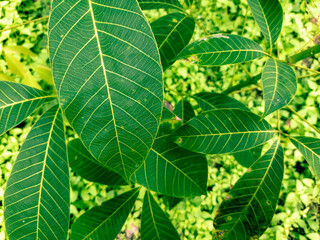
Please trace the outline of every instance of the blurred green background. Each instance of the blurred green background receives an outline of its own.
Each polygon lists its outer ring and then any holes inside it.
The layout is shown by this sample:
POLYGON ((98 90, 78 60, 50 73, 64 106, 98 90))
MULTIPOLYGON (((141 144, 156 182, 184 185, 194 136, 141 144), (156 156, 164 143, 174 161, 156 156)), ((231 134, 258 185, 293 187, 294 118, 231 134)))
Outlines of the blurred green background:
MULTIPOLYGON (((52 82, 47 47, 47 19, 30 23, 7 31, 1 30, 42 17, 48 16, 50 8, 50 1, 24 0, 6 1, 0 0, 0 80, 7 80, 19 82, 39 88, 54 90, 49 86, 52 82)), ((270 227, 260 239, 279 239, 320 240, 319 210, 320 196, 320 182, 310 170, 305 160, 289 141, 282 139, 285 150, 285 174, 278 207, 270 227)), ((230 189, 246 170, 237 163, 231 155, 208 156, 209 170, 208 195, 184 200, 171 210, 160 200, 162 208, 167 210, 171 220, 183 239, 212 239, 211 235, 214 230, 212 223, 217 208, 230 189)), ((165 99, 174 106, 185 93, 197 93, 203 91, 213 91, 220 92, 261 72, 267 58, 261 58, 256 61, 236 66, 228 66, 209 68, 199 67, 187 62, 177 62, 165 72, 165 99)), ((256 41, 267 51, 268 46, 254 20, 245 0, 195 0, 192 12, 201 27, 206 29, 210 34, 225 33, 239 34, 256 41)), ((320 37, 313 38, 320 34, 320 0, 280 0, 285 13, 283 29, 277 47, 279 58, 284 60, 297 52, 309 41, 308 47, 320 43, 320 37)), ((41 112, 38 112, 0 138, 0 206, 0 240, 6 239, 3 216, 3 196, 5 185, 19 150, 31 127, 41 112)), ((128 190, 132 187, 110 187, 88 182, 71 171, 71 222, 86 210, 128 190)), ((319 128, 320 77, 304 77, 309 72, 296 69, 298 80, 298 91, 295 99, 289 105, 313 125, 319 128)), ((319 137, 316 132, 285 108, 281 113, 281 126, 283 131, 296 135, 319 137)), ((263 111, 261 88, 254 86, 250 86, 230 95, 244 103, 254 112, 261 115, 263 111)), ((139 225, 142 203, 141 196, 118 238, 123 239, 139 239, 139 225)), ((314 58, 307 59, 297 63, 302 66, 317 70, 320 68, 319 54, 314 58)), ((151 22, 168 12, 164 10, 145 12, 151 22)), ((198 26, 192 40, 207 36, 198 26)), ((276 127, 276 116, 271 115, 267 119, 276 127)), ((74 134, 71 128, 67 126, 68 138, 72 139, 74 134)))

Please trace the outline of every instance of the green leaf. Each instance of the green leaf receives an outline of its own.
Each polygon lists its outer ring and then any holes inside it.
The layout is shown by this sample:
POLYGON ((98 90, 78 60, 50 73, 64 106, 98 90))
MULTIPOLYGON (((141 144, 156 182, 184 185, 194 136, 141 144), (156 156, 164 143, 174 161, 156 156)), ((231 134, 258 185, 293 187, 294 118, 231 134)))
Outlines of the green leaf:
POLYGON ((37 57, 38 56, 29 49, 25 47, 21 46, 5 46, 3 49, 5 53, 10 54, 23 54, 27 56, 33 57, 37 57))
POLYGON ((13 127, 17 125, 27 118, 31 114, 45 103, 46 101, 54 99, 54 97, 46 95, 46 93, 37 89, 26 86, 21 84, 10 82, 4 81, 0 81, 0 135, 6 132, 13 127))
POLYGON ((294 98, 297 88, 297 83, 296 76, 293 69, 287 64, 270 58, 267 62, 263 70, 262 79, 264 95, 265 106, 264 117, 281 108, 285 106, 294 98))
POLYGON ((258 44, 246 38, 240 36, 227 34, 217 34, 206 38, 203 38, 197 41, 192 43, 185 48, 180 53, 177 58, 192 62, 198 64, 202 66, 215 66, 231 64, 240 63, 248 61, 264 56, 265 54, 261 48, 258 44))
POLYGON ((253 14, 255 20, 259 26, 264 36, 268 40, 269 45, 273 45, 279 37, 281 31, 283 20, 283 11, 281 5, 278 0, 247 0, 253 14))
POLYGON ((193 0, 184 0, 187 5, 187 6, 191 6, 193 4, 193 0))
POLYGON ((48 84, 50 85, 54 85, 53 84, 52 72, 50 68, 46 66, 37 66, 33 68, 35 72, 39 74, 42 79, 48 84))
POLYGON ((237 239, 245 240, 250 239, 258 239, 268 227, 274 215, 281 187, 284 171, 284 159, 283 152, 279 138, 267 152, 267 153, 254 163, 235 185, 227 195, 217 211, 214 221, 214 225, 216 229, 216 233, 219 239, 228 239, 232 240, 237 239))
POLYGON ((255 147, 271 139, 276 131, 264 120, 260 121, 260 117, 250 112, 238 109, 217 109, 202 113, 191 120, 177 130, 174 135, 174 141, 182 147, 195 152, 207 154, 213 154, 232 153, 241 151, 255 147))
POLYGON ((170 9, 174 9, 178 10, 183 11, 183 7, 181 5, 178 0, 138 0, 140 6, 142 10, 158 9, 165 8, 170 9))
POLYGON ((246 110, 249 110, 245 105, 235 99, 223 94, 216 93, 212 92, 202 92, 191 96, 191 97, 195 99, 203 111, 214 110, 214 109, 223 108, 227 109, 228 108, 234 108, 246 110))
POLYGON ((166 214, 163 211, 157 203, 152 196, 149 191, 146 191, 144 199, 141 220, 141 240, 160 240, 164 239, 169 240, 175 240, 180 239, 179 235, 166 214))
POLYGON ((8 81, 13 82, 15 82, 15 79, 12 77, 5 74, 0 73, 0 80, 8 81))
POLYGON ((182 99, 176 106, 174 110, 174 112, 183 122, 187 122, 188 121, 195 116, 195 114, 192 106, 189 101, 185 100, 187 99, 182 99))
POLYGON ((25 74, 21 83, 30 87, 35 88, 41 90, 42 90, 42 89, 38 82, 32 75, 30 71, 26 71, 28 72, 25 74))
POLYGON ((15 57, 11 54, 6 53, 5 55, 5 59, 7 63, 9 70, 14 74, 23 77, 26 75, 27 71, 25 68, 25 66, 15 57))
POLYGON ((155 36, 158 46, 160 53, 163 70, 165 70, 174 63, 173 59, 178 55, 185 46, 187 46, 193 34, 195 26, 195 22, 193 18, 189 17, 184 14, 180 13, 173 13, 164 16, 151 23, 152 30, 155 36))
POLYGON ((184 199, 182 198, 178 198, 164 195, 163 197, 165 204, 169 207, 170 211, 172 209, 179 203, 184 199))
POLYGON ((163 91, 162 70, 158 48, 149 24, 142 12, 137 1, 120 0, 114 1, 101 0, 100 3, 84 0, 75 0, 65 1, 53 0, 54 6, 51 15, 49 27, 49 46, 55 84, 62 108, 66 117, 86 147, 99 162, 122 176, 128 181, 135 170, 139 168, 146 158, 155 138, 160 121, 163 99, 163 91))
POLYGON ((305 158, 309 164, 313 171, 315 175, 319 178, 320 178, 320 152, 319 148, 320 144, 320 140, 316 138, 308 137, 290 137, 291 142, 292 142, 305 158))
POLYGON ((236 161, 243 166, 247 168, 248 168, 259 158, 260 158, 263 145, 260 145, 260 146, 247 150, 239 152, 233 154, 235 158, 236 161))
POLYGON ((70 167, 78 174, 82 177, 90 181, 99 183, 107 185, 126 185, 127 183, 121 176, 116 173, 111 171, 104 167, 98 162, 94 159, 92 155, 88 152, 83 144, 80 139, 75 139, 68 143, 68 156, 70 167))
POLYGON ((61 111, 58 106, 54 106, 43 114, 33 127, 28 135, 26 140, 21 149, 13 168, 6 187, 4 198, 4 214, 7 232, 10 239, 67 239, 69 220, 70 194, 69 171, 67 156, 63 121, 61 111))
POLYGON ((191 197, 206 194, 207 187, 208 169, 206 157, 201 154, 194 153, 180 147, 172 141, 171 136, 175 129, 181 126, 181 121, 170 119, 162 119, 158 135, 150 152, 146 160, 140 169, 132 176, 132 180, 152 191, 175 197, 191 197))
POLYGON ((100 240, 115 239, 120 231, 126 220, 138 196, 140 188, 136 188, 121 195, 105 202, 101 206, 97 206, 89 210, 79 217, 72 226, 71 231, 71 240, 86 240, 100 240))

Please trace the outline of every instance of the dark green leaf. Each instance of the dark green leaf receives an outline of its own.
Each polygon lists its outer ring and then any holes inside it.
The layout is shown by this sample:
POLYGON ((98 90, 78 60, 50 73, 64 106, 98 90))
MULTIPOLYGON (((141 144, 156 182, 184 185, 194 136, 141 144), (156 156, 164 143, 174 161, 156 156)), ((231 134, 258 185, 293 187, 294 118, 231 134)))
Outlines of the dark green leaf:
POLYGON ((143 10, 158 9, 164 8, 171 9, 176 9, 182 11, 183 11, 183 7, 181 5, 178 0, 138 0, 140 6, 143 10))
POLYGON ((193 0, 184 0, 187 5, 187 6, 191 6, 193 4, 193 0))
POLYGON ((168 196, 164 195, 166 196, 163 196, 165 204, 166 203, 170 210, 173 208, 179 203, 183 200, 183 198, 179 198, 168 196))
POLYGON ((141 219, 141 240, 175 240, 180 239, 179 235, 166 214, 162 210, 152 196, 147 190, 144 198, 142 214, 141 219))
POLYGON ((188 61, 193 62, 202 66, 214 66, 232 64, 250 61, 257 58, 264 56, 265 54, 261 48, 258 44, 246 38, 240 36, 227 34, 218 34, 205 38, 204 38, 192 43, 185 48, 180 53, 177 58, 180 59, 184 59, 188 61))
POLYGON ((187 46, 193 34, 195 26, 195 22, 193 18, 189 17, 184 14, 180 13, 173 13, 164 16, 151 23, 151 26, 157 42, 160 53, 163 70, 165 70, 174 63, 173 59, 178 55, 185 46, 187 46))
POLYGON ((7 232, 10 239, 55 239, 60 240, 67 239, 69 220, 70 195, 69 172, 66 149, 63 121, 60 109, 56 105, 44 113, 36 123, 28 135, 26 140, 22 147, 15 163, 11 174, 8 181, 4 197, 4 214, 7 232))
POLYGON ((182 99, 176 106, 174 110, 174 112, 183 122, 187 122, 188 121, 195 116, 195 114, 192 106, 189 101, 185 100, 187 99, 182 99))
POLYGON ((189 121, 175 132, 174 137, 174 141, 180 146, 192 151, 200 153, 209 154, 234 153, 255 147, 271 139, 276 131, 264 120, 260 121, 260 117, 250 112, 238 109, 217 109, 202 113, 189 121))
POLYGON ((297 89, 297 83, 296 76, 292 68, 287 64, 270 58, 267 62, 263 70, 262 79, 264 94, 265 108, 264 117, 281 108, 287 105, 293 99, 297 89))
POLYGON ((68 143, 68 157, 71 168, 78 174, 82 177, 90 181, 99 183, 107 185, 126 185, 127 183, 120 175, 112 171, 111 171, 104 167, 98 162, 94 158, 86 149, 80 139, 75 139, 68 143))
POLYGON ((105 202, 101 206, 97 206, 89 210, 80 216, 75 222, 72 226, 71 231, 71 240, 108 240, 115 239, 120 231, 126 220, 130 212, 134 205, 139 193, 140 189, 136 188, 119 196, 105 202))
POLYGON ((283 11, 281 5, 278 0, 247 0, 253 14, 255 20, 259 26, 263 34, 267 40, 270 45, 276 42, 280 34, 282 26, 283 20, 283 11))
POLYGON ((214 225, 216 229, 216 233, 219 239, 228 239, 232 240, 237 239, 245 240, 250 239, 258 239, 268 227, 274 215, 281 187, 284 171, 284 159, 283 152, 279 139, 267 152, 267 153, 254 163, 230 191, 217 211, 214 221, 214 225))
POLYGON ((162 70, 158 48, 149 24, 142 12, 137 1, 118 0, 114 1, 102 0, 98 3, 90 0, 71 0, 67 1, 53 0, 53 8, 51 12, 49 27, 49 46, 55 84, 62 108, 66 117, 86 147, 99 162, 122 176, 128 181, 135 170, 139 168, 146 158, 157 132, 160 121, 163 99, 163 91, 162 70))
POLYGON ((243 166, 247 168, 248 168, 259 158, 260 158, 263 145, 260 145, 260 146, 247 150, 239 152, 233 154, 237 162, 243 166))

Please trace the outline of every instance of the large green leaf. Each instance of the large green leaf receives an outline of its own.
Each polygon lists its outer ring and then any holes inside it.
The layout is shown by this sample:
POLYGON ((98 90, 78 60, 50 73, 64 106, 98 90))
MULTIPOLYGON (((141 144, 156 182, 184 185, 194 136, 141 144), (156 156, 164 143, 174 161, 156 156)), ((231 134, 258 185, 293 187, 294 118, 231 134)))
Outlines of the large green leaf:
POLYGON ((185 100, 187 99, 182 99, 176 106, 174 110, 174 112, 183 122, 187 122, 188 121, 195 116, 195 113, 192 106, 189 101, 185 100))
POLYGON ((208 173, 207 161, 204 155, 191 152, 180 147, 172 141, 171 136, 174 130, 181 126, 182 122, 174 119, 162 119, 158 135, 150 152, 146 160, 140 169, 132 176, 132 180, 142 185, 147 188, 156 192, 175 197, 191 197, 206 194, 208 173))
POLYGON ((49 96, 44 92, 34 88, 28 87, 28 86, 16 83, 4 81, 0 81, 0 135, 1 135, 24 120, 37 109, 45 103, 45 101, 54 99, 54 96, 49 96))
POLYGON ((108 240, 115 239, 125 222, 138 196, 140 188, 136 188, 121 195, 105 202, 101 206, 97 206, 89 210, 79 217, 72 226, 71 231, 71 239, 74 240, 108 240))
POLYGON ((263 146, 264 145, 261 145, 254 148, 251 148, 251 149, 239 152, 233 154, 236 161, 243 166, 247 168, 248 168, 259 158, 260 158, 263 146))
POLYGON ((253 14, 255 20, 259 26, 263 34, 267 40, 270 45, 276 42, 280 34, 282 26, 283 20, 283 11, 281 5, 278 0, 247 0, 253 14))
POLYGON ((181 13, 173 13, 164 16, 151 23, 152 30, 154 34, 159 48, 163 70, 165 70, 174 63, 173 59, 178 55, 185 46, 187 46, 193 34, 195 26, 195 22, 194 19, 181 13))
POLYGON ((292 68, 287 64, 273 59, 269 59, 266 64, 263 71, 262 77, 262 81, 263 85, 265 106, 264 117, 281 108, 287 105, 293 98, 296 92, 297 88, 297 83, 296 76, 292 68))
POLYGON ((177 130, 174 135, 174 141, 180 146, 192 151, 200 153, 211 154, 232 153, 241 151, 255 147, 271 139, 276 131, 264 120, 260 121, 260 117, 250 112, 238 109, 217 109, 202 113, 191 120, 177 130))
POLYGON ((309 137, 290 137, 291 142, 293 143, 302 154, 305 158, 311 167, 315 175, 320 179, 320 139, 309 137))
POLYGON ((258 44, 246 38, 240 36, 227 34, 217 34, 206 38, 204 38, 192 43, 185 48, 180 53, 177 58, 182 59, 193 62, 202 66, 215 66, 222 65, 239 63, 249 61, 266 55, 258 44))
POLYGON ((136 0, 120 0, 114 1, 102 0, 95 2, 88 0, 71 0, 67 1, 53 0, 54 5, 51 14, 49 29, 49 44, 55 84, 62 108, 66 117, 87 148, 98 161, 121 175, 128 181, 133 172, 141 166, 149 151, 156 135, 160 120, 163 100, 163 85, 159 51, 149 24, 142 12, 136 0))
POLYGON ((171 9, 176 9, 182 11, 183 11, 183 7, 181 5, 178 0, 138 0, 140 6, 143 10, 158 9, 164 8, 171 9))
POLYGON ((107 185, 126 185, 127 183, 120 175, 112 171, 111 171, 104 167, 98 162, 94 158, 85 148, 83 144, 80 139, 75 139, 68 143, 68 156, 70 167, 78 174, 82 177, 90 181, 99 183, 107 185))
POLYGON ((15 163, 7 184, 4 197, 4 214, 7 232, 10 239, 55 239, 60 240, 67 239, 69 220, 70 195, 69 172, 63 122, 61 111, 56 105, 44 113, 36 123, 29 133, 25 142, 23 145, 15 163))
POLYGON ((241 240, 254 239, 258 239, 268 227, 274 214, 280 191, 284 172, 284 159, 283 152, 279 139, 260 159, 255 162, 235 185, 227 195, 217 211, 214 221, 214 225, 216 229, 216 233, 219 239, 228 239, 232 240, 236 239, 241 240))
POLYGON ((143 208, 141 218, 141 240, 175 240, 180 239, 179 235, 166 214, 163 211, 157 203, 152 196, 149 191, 146 191, 144 198, 143 204, 143 208))

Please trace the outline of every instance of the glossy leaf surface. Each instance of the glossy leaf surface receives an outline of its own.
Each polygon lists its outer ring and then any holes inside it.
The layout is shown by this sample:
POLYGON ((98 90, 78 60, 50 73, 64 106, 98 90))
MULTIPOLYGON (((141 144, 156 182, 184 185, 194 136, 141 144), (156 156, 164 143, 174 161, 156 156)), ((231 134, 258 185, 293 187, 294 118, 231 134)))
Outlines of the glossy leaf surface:
POLYGON ((23 121, 37 109, 47 101, 54 99, 52 96, 49 96, 44 92, 34 88, 29 87, 25 85, 11 82, 4 81, 0 81, 0 135, 6 132, 13 127, 17 125, 23 121))
POLYGON ((187 122, 188 121, 195 116, 195 114, 192 106, 188 100, 182 99, 176 106, 174 110, 174 112, 178 118, 179 117, 183 122, 187 122))
POLYGON ((266 55, 258 44, 246 38, 240 36, 227 34, 217 34, 210 37, 204 38, 192 43, 185 48, 180 53, 177 58, 192 62, 198 64, 202 66, 215 66, 231 64, 246 62, 266 55))
POLYGON ((281 108, 287 105, 294 98, 297 88, 297 82, 295 73, 293 69, 287 64, 273 59, 269 59, 266 64, 263 71, 262 78, 264 94, 265 108, 264 117, 281 108))
POLYGON ((270 45, 274 44, 278 38, 280 34, 282 26, 283 20, 283 11, 280 2, 277 0, 247 0, 250 7, 255 20, 259 26, 264 36, 267 40, 270 45))
POLYGON ((283 151, 279 140, 259 159, 249 168, 247 173, 244 174, 227 195, 217 211, 214 221, 214 225, 216 229, 216 233, 219 239, 228 239, 232 240, 237 239, 243 240, 252 239, 258 239, 268 227, 273 217, 278 199, 284 172, 284 160, 283 151))
POLYGON ((176 9, 182 11, 184 10, 178 0, 138 0, 140 6, 143 10, 158 9, 166 8, 167 9, 176 9))
POLYGON ((71 240, 100 240, 115 239, 120 231, 133 207, 137 198, 139 193, 139 189, 134 189, 127 192, 105 202, 101 206, 97 206, 89 210, 80 216, 75 222, 72 226, 71 231, 71 240))
POLYGON ((260 121, 260 117, 250 112, 237 109, 218 109, 205 112, 192 119, 176 131, 174 135, 174 141, 182 147, 195 152, 207 154, 211 154, 232 153, 241 151, 255 147, 271 139, 276 131, 264 120, 260 121))
POLYGON ((178 240, 180 239, 179 235, 168 217, 163 211, 158 204, 151 195, 149 191, 146 191, 144 198, 143 205, 141 220, 141 240, 160 240, 164 239, 169 240, 178 240))
POLYGON ((55 239, 60 240, 67 239, 69 220, 70 194, 69 171, 66 149, 63 121, 60 109, 56 105, 44 113, 32 128, 23 145, 15 163, 8 181, 4 197, 4 213, 7 233, 10 239, 55 239))
POLYGON ((173 13, 164 16, 151 23, 152 30, 155 36, 158 46, 160 53, 163 70, 165 70, 174 63, 173 59, 178 55, 185 46, 187 46, 193 34, 195 26, 195 22, 193 18, 189 17, 184 14, 180 13, 173 13))
POLYGON ((99 162, 122 176, 128 181, 135 170, 140 167, 149 152, 157 131, 160 121, 163 98, 163 85, 159 51, 149 24, 142 12, 136 0, 121 0, 113 1, 101 0, 97 1, 85 0, 75 0, 65 1, 53 0, 49 29, 49 46, 55 84, 62 108, 66 117, 86 147, 99 162))

